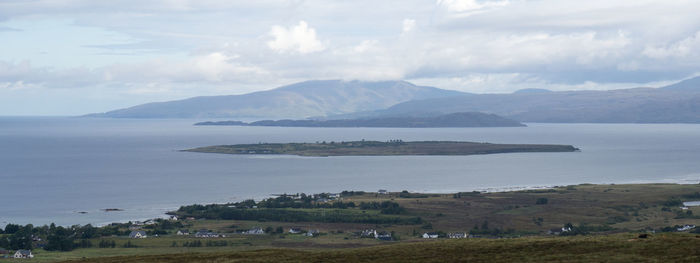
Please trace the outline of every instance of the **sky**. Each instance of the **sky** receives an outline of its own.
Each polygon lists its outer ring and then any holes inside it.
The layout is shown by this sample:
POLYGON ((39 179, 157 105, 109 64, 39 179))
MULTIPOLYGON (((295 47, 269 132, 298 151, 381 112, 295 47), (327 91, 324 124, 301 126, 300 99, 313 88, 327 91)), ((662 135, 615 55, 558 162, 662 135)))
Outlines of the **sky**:
POLYGON ((700 0, 604 0, 493 0, 410 0, 388 1, 364 0, 342 1, 267 0, 245 1, 219 0, 1 0, 0 5, 0 115, 77 115, 111 110, 154 101, 164 101, 199 96, 242 94, 312 79, 377 80, 406 80, 417 84, 476 93, 506 93, 525 88, 541 88, 553 90, 613 89, 639 87, 656 87, 700 75, 700 0))

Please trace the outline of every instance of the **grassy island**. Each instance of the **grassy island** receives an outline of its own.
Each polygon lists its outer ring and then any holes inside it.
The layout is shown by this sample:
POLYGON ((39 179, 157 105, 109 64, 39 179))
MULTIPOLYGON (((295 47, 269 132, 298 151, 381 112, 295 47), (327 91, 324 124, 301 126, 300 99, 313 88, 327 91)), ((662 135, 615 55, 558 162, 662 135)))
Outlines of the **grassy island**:
POLYGON ((386 142, 364 141, 337 142, 295 143, 265 143, 209 146, 185 150, 191 152, 234 154, 280 154, 306 156, 382 156, 405 155, 469 155, 526 152, 571 152, 579 150, 570 145, 536 144, 502 144, 450 141, 425 141, 405 142, 401 140, 394 140, 386 142))

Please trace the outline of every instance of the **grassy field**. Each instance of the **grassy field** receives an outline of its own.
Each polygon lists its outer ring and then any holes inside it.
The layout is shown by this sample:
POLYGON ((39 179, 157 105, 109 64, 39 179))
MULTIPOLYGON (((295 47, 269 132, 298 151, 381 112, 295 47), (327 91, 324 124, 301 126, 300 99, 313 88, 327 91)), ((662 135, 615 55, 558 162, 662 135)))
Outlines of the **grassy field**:
POLYGON ((541 262, 545 261, 552 262, 700 262, 700 236, 684 234, 659 234, 643 239, 631 234, 615 234, 606 236, 564 237, 549 238, 537 237, 510 239, 490 239, 449 240, 426 242, 401 243, 364 248, 317 250, 267 249, 249 251, 218 251, 161 255, 126 256, 79 260, 71 262, 541 262))
MULTIPOLYGON (((580 185, 510 192, 441 194, 392 193, 387 194, 369 193, 341 197, 342 202, 372 202, 391 201, 399 204, 406 210, 400 216, 420 217, 423 221, 419 224, 378 224, 299 222, 282 222, 263 220, 180 220, 190 232, 206 229, 226 234, 225 238, 202 239, 191 236, 165 235, 143 239, 129 239, 125 237, 108 237, 90 240, 94 245, 103 240, 115 240, 118 248, 81 248, 68 252, 50 252, 35 248, 33 262, 52 262, 66 260, 80 260, 102 262, 254 262, 288 261, 339 262, 348 259, 352 261, 430 261, 441 262, 459 259, 478 261, 611 261, 660 262, 675 261, 698 262, 699 234, 677 233, 661 233, 662 229, 685 224, 700 225, 700 207, 681 208, 682 202, 700 200, 700 185, 654 184, 610 185, 585 185, 580 185), (467 232, 478 233, 482 237, 465 240, 424 240, 420 236, 423 232, 467 232), (548 235, 547 231, 554 228, 560 229, 567 222, 577 226, 585 225, 588 232, 585 236, 565 237, 548 235), (375 229, 392 233, 396 241, 382 241, 371 238, 361 238, 358 233, 365 229, 375 229), (255 227, 284 229, 284 234, 242 235, 236 232, 255 227), (225 246, 184 247, 183 243, 196 240, 204 242, 210 240, 225 241, 225 246), (319 230, 321 234, 314 237, 286 233, 292 227, 319 230), (637 239, 638 233, 657 232, 647 239, 637 239), (137 248, 122 248, 129 240, 137 248)), ((378 214, 378 210, 362 210, 356 207, 346 209, 348 213, 378 214)), ((330 208, 305 208, 297 210, 319 213, 338 211, 330 208)), ((25 261, 0 259, 0 263, 25 261)))
POLYGON ((289 143, 268 143, 210 146, 191 149, 184 151, 210 153, 237 154, 282 154, 306 156, 352 156, 419 155, 467 155, 524 152, 572 152, 578 150, 574 147, 569 145, 520 144, 497 144, 468 142, 434 141, 405 142, 401 141, 389 142, 367 141, 351 141, 353 142, 289 143))

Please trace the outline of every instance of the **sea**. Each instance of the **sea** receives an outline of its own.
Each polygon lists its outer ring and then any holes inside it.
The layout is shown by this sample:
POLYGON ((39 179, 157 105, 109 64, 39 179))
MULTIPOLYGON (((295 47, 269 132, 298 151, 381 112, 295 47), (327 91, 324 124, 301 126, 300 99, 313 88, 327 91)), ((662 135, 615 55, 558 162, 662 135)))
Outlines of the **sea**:
POLYGON ((442 193, 465 191, 503 191, 577 184, 668 183, 696 184, 700 182, 700 124, 555 124, 527 123, 528 127, 490 128, 312 128, 213 126, 194 126, 196 119, 120 119, 65 117, 0 117, 0 226, 10 223, 40 225, 54 223, 61 225, 90 224, 97 225, 162 217, 182 205, 216 203, 266 198, 276 194, 336 192, 347 190, 375 191, 379 190, 442 193), (281 155, 232 155, 183 152, 179 150, 202 146, 264 142, 271 143, 363 140, 382 141, 400 139, 405 141, 446 140, 500 143, 567 144, 580 148, 581 152, 549 153, 516 153, 463 156, 397 156, 305 157, 281 155))

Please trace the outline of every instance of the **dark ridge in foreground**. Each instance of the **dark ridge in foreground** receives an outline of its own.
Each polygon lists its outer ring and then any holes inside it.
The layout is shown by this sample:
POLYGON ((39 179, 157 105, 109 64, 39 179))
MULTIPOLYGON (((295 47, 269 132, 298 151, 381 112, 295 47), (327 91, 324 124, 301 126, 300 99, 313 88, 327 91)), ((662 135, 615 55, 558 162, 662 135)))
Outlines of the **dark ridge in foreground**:
POLYGON ((462 112, 430 117, 391 117, 364 119, 313 120, 265 120, 248 123, 236 121, 201 122, 194 125, 222 125, 245 126, 267 126, 290 127, 389 127, 412 128, 449 127, 521 127, 526 126, 520 122, 498 116, 498 115, 475 112, 462 112))
POLYGON ((423 242, 395 244, 365 248, 335 250, 309 251, 286 249, 270 249, 236 252, 189 253, 111 257, 79 260, 69 262, 249 262, 698 262, 700 258, 700 237, 692 235, 663 234, 642 239, 633 234, 619 234, 609 236, 577 237, 498 239, 490 240, 450 240, 438 242, 423 242))
POLYGON ((501 144, 447 141, 426 141, 406 142, 398 140, 388 142, 370 141, 334 142, 298 143, 266 143, 210 146, 184 150, 191 152, 232 154, 278 154, 308 156, 383 156, 406 155, 470 155, 525 152, 571 152, 580 150, 570 145, 526 144, 501 144))

